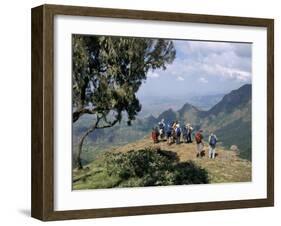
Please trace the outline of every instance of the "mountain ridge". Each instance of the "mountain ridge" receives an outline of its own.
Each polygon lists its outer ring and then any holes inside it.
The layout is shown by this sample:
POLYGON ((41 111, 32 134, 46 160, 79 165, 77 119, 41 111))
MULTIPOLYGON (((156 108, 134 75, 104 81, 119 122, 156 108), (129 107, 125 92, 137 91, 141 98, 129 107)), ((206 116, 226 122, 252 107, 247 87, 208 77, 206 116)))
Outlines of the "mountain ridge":
POLYGON ((211 109, 207 110, 200 110, 195 106, 191 104, 187 103, 186 103, 177 111, 172 110, 171 108, 163 112, 157 117, 154 117, 158 120, 162 120, 160 119, 163 118, 162 114, 167 111, 169 111, 170 115, 172 113, 179 113, 183 112, 188 111, 191 109, 195 109, 193 110, 197 112, 202 116, 205 117, 211 115, 216 115, 223 111, 230 112, 232 111, 234 107, 238 107, 240 105, 245 104, 249 101, 251 100, 251 92, 252 88, 251 84, 246 84, 235 90, 233 90, 229 93, 225 95, 224 96, 221 101, 214 105, 211 109))
MULTIPOLYGON (((235 90, 234 90, 227 94, 216 104, 210 110, 200 110, 191 104, 186 103, 177 111, 175 111, 170 108, 164 111, 157 117, 151 115, 143 119, 137 118, 129 127, 122 123, 106 130, 107 131, 98 131, 89 137, 90 142, 93 136, 92 144, 96 151, 84 153, 84 158, 91 160, 93 158, 88 156, 102 149, 105 150, 112 146, 121 146, 127 143, 139 140, 148 135, 153 127, 157 126, 159 121, 160 121, 164 118, 165 122, 168 123, 178 120, 182 126, 188 123, 192 124, 195 131, 200 129, 204 130, 204 136, 208 136, 210 132, 215 132, 222 144, 229 149, 232 145, 236 145, 240 149, 241 157, 251 160, 251 94, 252 88, 251 84, 246 84, 235 90), (109 134, 111 136, 105 136, 105 134, 109 134)), ((81 134, 84 130, 76 124, 77 128, 74 128, 74 135, 79 138, 79 130, 81 134)))

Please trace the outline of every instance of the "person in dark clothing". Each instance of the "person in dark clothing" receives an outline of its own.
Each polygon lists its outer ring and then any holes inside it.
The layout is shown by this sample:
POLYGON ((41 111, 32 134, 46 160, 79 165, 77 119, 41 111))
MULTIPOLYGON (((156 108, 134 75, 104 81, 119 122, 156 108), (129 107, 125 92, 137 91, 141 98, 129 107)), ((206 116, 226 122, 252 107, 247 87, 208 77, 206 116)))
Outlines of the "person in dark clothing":
POLYGON ((168 124, 167 127, 166 132, 166 136, 168 145, 170 145, 172 142, 172 126, 168 124))

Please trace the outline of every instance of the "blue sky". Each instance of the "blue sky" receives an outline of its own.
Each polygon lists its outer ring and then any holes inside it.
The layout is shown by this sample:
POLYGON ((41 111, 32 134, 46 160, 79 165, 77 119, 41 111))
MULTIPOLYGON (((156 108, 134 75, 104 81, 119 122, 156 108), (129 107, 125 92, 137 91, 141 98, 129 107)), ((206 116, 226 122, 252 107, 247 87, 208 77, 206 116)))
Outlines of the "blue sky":
POLYGON ((144 98, 154 96, 172 96, 176 97, 205 95, 212 94, 225 93, 238 88, 244 84, 251 83, 252 75, 251 71, 252 59, 252 51, 251 44, 247 43, 213 42, 199 41, 173 40, 176 50, 176 57, 173 63, 167 66, 167 70, 160 70, 148 71, 147 79, 138 92, 139 98, 144 98))

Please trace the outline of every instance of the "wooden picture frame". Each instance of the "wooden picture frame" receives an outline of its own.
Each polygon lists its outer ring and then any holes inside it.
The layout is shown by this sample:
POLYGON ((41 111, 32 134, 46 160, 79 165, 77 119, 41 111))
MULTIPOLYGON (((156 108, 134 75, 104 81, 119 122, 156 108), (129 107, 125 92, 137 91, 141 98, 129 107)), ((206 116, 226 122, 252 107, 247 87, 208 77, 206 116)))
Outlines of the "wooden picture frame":
POLYGON ((31 213, 32 217, 45 221, 58 220, 90 218, 153 214, 173 213, 178 212, 199 211, 242 208, 274 206, 274 23, 273 19, 269 19, 238 17, 205 15, 194 14, 159 12, 86 7, 51 5, 43 5, 32 9, 32 123, 32 191, 31 213), (164 205, 143 206, 112 208, 88 209, 81 209, 65 211, 54 211, 54 141, 53 137, 54 121, 54 33, 54 15, 62 15, 135 19, 159 21, 182 22, 211 24, 224 25, 233 25, 263 27, 267 29, 267 138, 267 198, 243 200, 191 203, 183 203, 164 205))

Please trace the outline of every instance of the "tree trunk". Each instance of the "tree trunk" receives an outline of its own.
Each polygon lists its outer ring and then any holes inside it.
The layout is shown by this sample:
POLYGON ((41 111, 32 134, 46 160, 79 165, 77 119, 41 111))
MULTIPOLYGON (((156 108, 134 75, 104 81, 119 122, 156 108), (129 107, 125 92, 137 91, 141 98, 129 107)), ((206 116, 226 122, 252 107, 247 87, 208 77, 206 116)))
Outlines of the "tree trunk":
POLYGON ((92 132, 96 129, 100 129, 112 127, 113 126, 119 121, 117 117, 113 122, 109 122, 108 124, 101 126, 103 127, 98 127, 99 123, 101 119, 100 117, 97 117, 97 119, 94 125, 89 129, 88 129, 85 133, 81 138, 78 145, 78 150, 77 161, 77 165, 78 169, 83 169, 83 166, 81 160, 82 149, 85 138, 92 132))
POLYGON ((82 149, 85 138, 89 135, 89 133, 93 132, 95 128, 95 126, 93 127, 88 130, 87 131, 81 138, 78 145, 78 150, 77 161, 77 165, 78 169, 83 169, 83 167, 81 159, 82 149))

